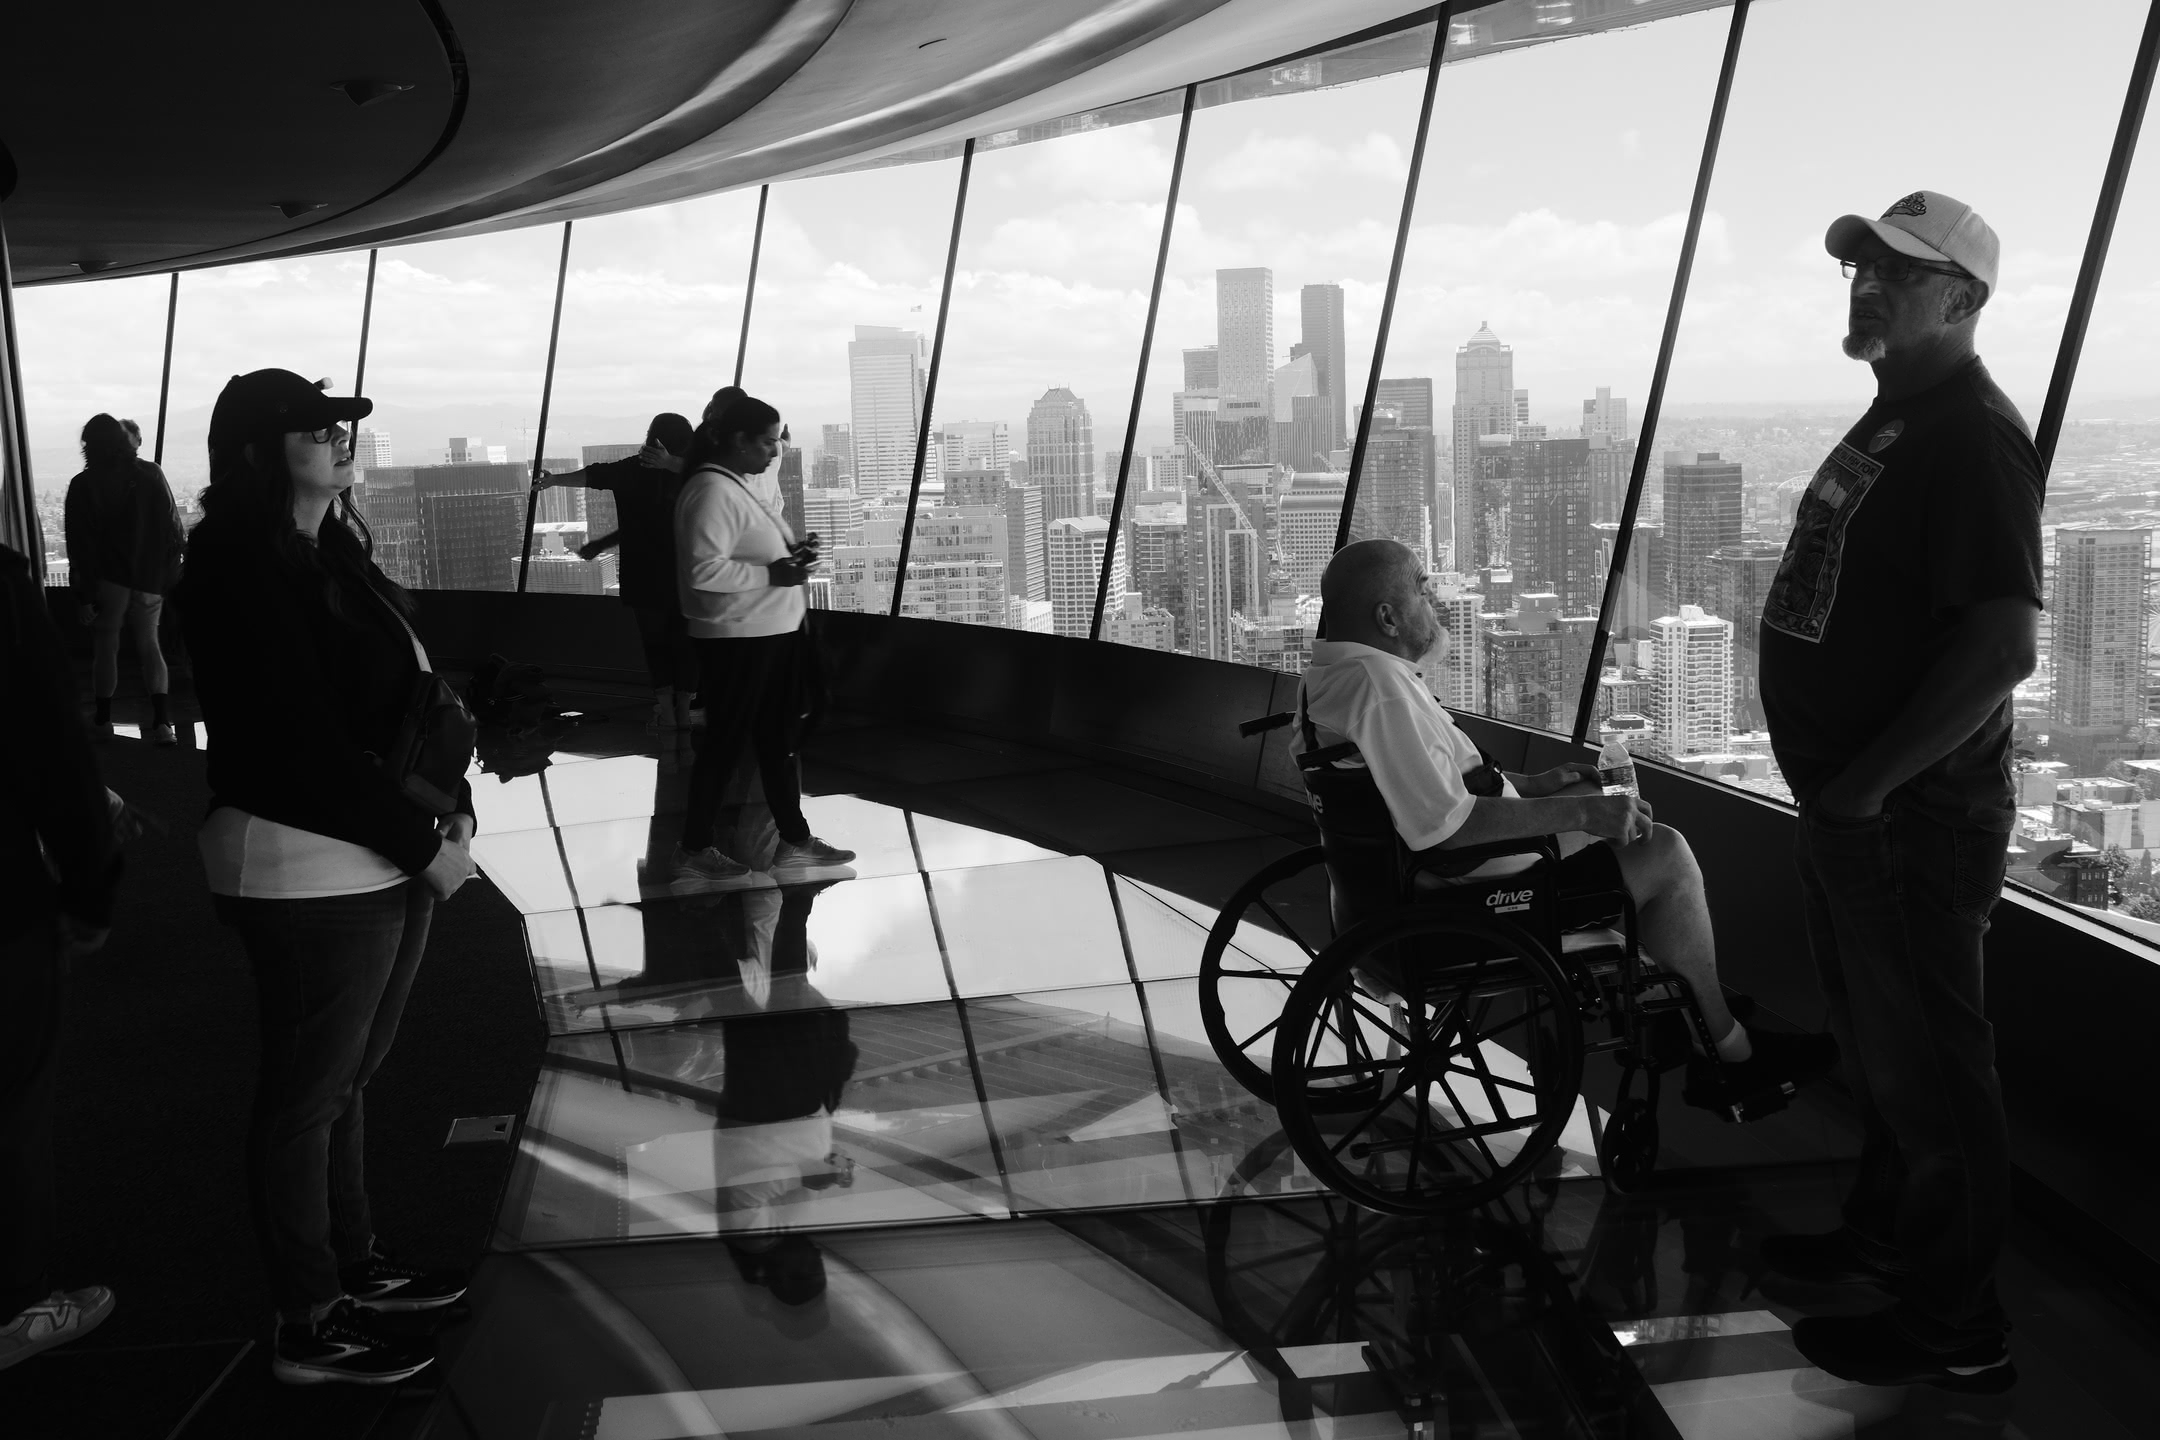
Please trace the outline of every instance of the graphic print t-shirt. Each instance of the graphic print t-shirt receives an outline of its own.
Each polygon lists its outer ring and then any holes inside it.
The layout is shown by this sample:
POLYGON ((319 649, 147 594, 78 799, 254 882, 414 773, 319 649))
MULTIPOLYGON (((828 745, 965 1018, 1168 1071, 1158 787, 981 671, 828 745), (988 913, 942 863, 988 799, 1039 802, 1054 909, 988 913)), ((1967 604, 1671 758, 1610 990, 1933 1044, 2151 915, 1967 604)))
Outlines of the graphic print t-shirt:
MULTIPOLYGON (((2043 604, 2040 514, 2044 496, 2043 469, 2020 414, 1976 359, 1936 387, 1896 401, 1876 401, 1825 459, 1802 497, 1784 556, 1766 601, 1760 634, 1760 685, 1777 759, 1796 795, 1809 796, 1878 736, 1914 695, 1965 612, 1975 604, 2011 596, 2043 604)), ((1946 823, 2008 831, 2014 818, 2008 768, 2011 713, 2008 699, 1975 733, 1900 789, 1909 802, 1946 823)))

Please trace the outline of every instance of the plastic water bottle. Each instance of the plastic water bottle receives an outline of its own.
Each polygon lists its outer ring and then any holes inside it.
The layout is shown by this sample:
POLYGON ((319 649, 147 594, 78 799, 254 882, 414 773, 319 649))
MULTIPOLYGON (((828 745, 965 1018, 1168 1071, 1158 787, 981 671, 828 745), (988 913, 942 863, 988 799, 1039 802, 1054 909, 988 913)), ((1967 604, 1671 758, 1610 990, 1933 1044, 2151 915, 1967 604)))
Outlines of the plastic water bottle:
POLYGON ((1599 777, 1605 796, 1617 795, 1640 796, 1631 752, 1619 739, 1606 742, 1598 757, 1599 777))

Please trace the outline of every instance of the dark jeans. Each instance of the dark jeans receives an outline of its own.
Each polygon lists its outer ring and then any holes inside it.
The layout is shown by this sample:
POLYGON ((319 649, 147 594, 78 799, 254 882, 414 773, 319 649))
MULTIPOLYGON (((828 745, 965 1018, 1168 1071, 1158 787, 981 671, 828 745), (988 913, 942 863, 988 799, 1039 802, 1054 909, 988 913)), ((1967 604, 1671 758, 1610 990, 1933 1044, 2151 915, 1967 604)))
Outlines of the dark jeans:
POLYGON ((678 607, 672 604, 662 607, 635 605, 630 607, 637 626, 645 663, 654 687, 671 687, 685 695, 694 693, 698 685, 696 655, 686 629, 686 623, 678 607))
POLYGON ((423 953, 434 901, 423 882, 416 880, 366 894, 295 900, 218 898, 218 916, 239 931, 255 977, 262 1051, 247 1163, 257 1236, 277 1310, 287 1320, 316 1316, 342 1295, 339 1268, 366 1258, 374 1238, 364 1180, 364 1088, 389 1049, 423 953))
POLYGON ((811 834, 800 804, 800 767, 796 752, 813 686, 810 670, 816 662, 805 630, 767 637, 694 640, 700 675, 707 697, 707 727, 692 776, 681 842, 686 851, 712 845, 714 826, 724 792, 746 748, 755 755, 767 803, 782 841, 801 842, 811 834))
POLYGON ((0 1004, 0 1324, 52 1293, 50 1271, 56 1214, 54 1172, 54 1111, 65 969, 53 924, 45 920, 23 934, 0 942, 0 985, 6 986, 6 1001, 0 1004))
POLYGON ((1803 799, 1796 852, 1811 943, 1850 1085, 1866 1126, 1859 1172, 1844 1208, 1844 1222, 1864 1253, 1909 1276, 1900 1287, 1900 1317, 1917 1340, 1945 1346, 2002 1328, 2006 1321, 1992 1278, 2008 1222, 2010 1172, 2006 1123, 1994 1063, 1994 1036, 1984 1008, 1982 942, 2003 883, 2007 835, 1940 823, 1893 799, 1879 818, 1854 823, 1823 815, 1803 799))

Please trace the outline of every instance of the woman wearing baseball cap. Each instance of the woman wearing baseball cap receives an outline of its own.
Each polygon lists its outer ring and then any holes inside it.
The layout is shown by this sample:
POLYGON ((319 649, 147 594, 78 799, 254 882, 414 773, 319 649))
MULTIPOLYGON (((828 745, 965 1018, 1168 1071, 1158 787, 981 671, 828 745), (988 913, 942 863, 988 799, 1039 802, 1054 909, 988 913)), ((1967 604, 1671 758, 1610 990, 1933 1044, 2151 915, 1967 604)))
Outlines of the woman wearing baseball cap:
POLYGON ((362 1174, 364 1086, 388 1049, 424 948, 432 909, 473 874, 471 792, 460 783, 451 814, 439 817, 416 803, 378 758, 392 753, 426 656, 407 624, 411 600, 373 563, 367 530, 351 501, 350 423, 372 412, 370 400, 333 397, 293 372, 271 369, 233 377, 217 400, 209 430, 211 479, 176 597, 211 743, 207 766, 213 801, 199 840, 218 915, 240 933, 258 989, 261 1056, 248 1165, 256 1228, 278 1313, 272 1371, 285 1382, 396 1383, 432 1362, 429 1344, 383 1334, 371 1312, 431 1308, 458 1298, 463 1278, 397 1267, 376 1247, 362 1174))

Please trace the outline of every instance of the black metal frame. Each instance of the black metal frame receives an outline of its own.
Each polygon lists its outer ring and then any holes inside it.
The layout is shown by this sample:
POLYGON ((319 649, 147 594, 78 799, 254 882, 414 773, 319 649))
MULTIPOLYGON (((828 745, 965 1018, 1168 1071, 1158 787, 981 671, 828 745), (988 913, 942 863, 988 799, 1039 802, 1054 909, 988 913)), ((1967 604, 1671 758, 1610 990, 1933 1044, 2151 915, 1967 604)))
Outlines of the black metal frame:
POLYGON ((918 434, 908 501, 900 534, 889 616, 899 617, 907 585, 907 570, 914 526, 927 457, 927 447, 934 414, 935 393, 940 372, 952 290, 975 149, 975 138, 969 137, 963 148, 948 250, 930 360, 918 423, 918 434))
POLYGON ((1099 639, 1120 530, 1137 432, 1142 412, 1163 283, 1174 232, 1176 212, 1198 90, 1197 84, 1186 86, 1167 194, 1158 255, 1152 281, 1126 431, 1113 496, 1113 502, 1088 639, 1099 639))
POLYGON ((1735 0, 1672 291, 1647 401, 1639 423, 1637 446, 1611 558, 1571 738, 1578 745, 1585 742, 1611 636, 1611 619, 1622 587, 1656 431, 1722 135, 1751 0, 1735 0))
MULTIPOLYGON (((541 472, 557 354, 560 323, 572 236, 573 221, 565 221, 564 225, 543 382, 541 405, 528 481, 536 482, 541 472)), ((539 490, 529 483, 517 589, 518 593, 526 593, 531 555, 533 526, 539 490)))
POLYGON ((1349 543, 1376 404, 1425 156, 1436 92, 1455 6, 1454 0, 1447 0, 1434 11, 1434 35, 1397 232, 1377 330, 1364 401, 1360 412, 1335 539, 1335 550, 1349 543))
POLYGON ((163 345, 163 353, 153 456, 153 463, 162 466, 165 440, 179 289, 180 272, 174 271, 170 277, 167 320, 163 345))
MULTIPOLYGON (((9 523, 0 528, 0 538, 9 532, 20 534, 33 578, 41 585, 45 578, 43 543, 27 441, 27 425, 21 376, 11 261, 4 220, 4 203, 0 203, 0 409, 0 482, 0 513, 9 523)), ((13 190, 14 165, 4 146, 0 146, 0 197, 13 190)))
POLYGON ((759 198, 746 286, 737 355, 732 383, 738 387, 742 385, 751 326, 751 317, 769 197, 770 184, 762 184, 759 189, 759 198))
POLYGON ((363 297, 363 308, 355 370, 351 393, 356 397, 364 395, 365 369, 371 332, 372 308, 377 269, 378 251, 370 248, 363 297))
POLYGON ((2050 470, 2101 277, 2154 82, 2156 62, 2160 62, 2160 0, 2153 0, 2133 65, 2113 146, 2102 184, 2046 398, 2033 438, 2045 472, 2050 470))

